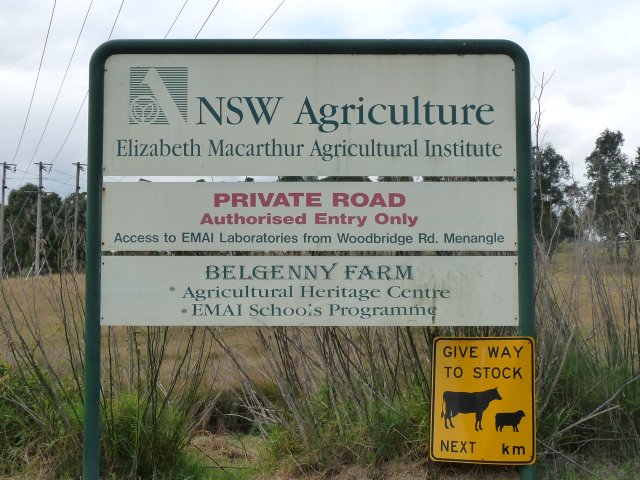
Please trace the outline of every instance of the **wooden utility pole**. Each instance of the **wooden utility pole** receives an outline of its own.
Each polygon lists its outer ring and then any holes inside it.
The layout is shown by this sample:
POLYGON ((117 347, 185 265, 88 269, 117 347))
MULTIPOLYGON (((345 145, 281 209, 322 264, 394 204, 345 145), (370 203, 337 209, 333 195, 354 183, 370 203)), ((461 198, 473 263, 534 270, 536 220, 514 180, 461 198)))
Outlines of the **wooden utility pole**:
POLYGON ((43 170, 49 171, 51 167, 51 164, 44 164, 41 162, 37 163, 39 172, 39 179, 37 197, 37 214, 36 229, 35 252, 34 275, 39 275, 41 267, 40 263, 41 249, 42 225, 42 192, 43 188, 42 181, 42 174, 43 170))
POLYGON ((4 236, 4 212, 5 202, 6 180, 6 174, 7 170, 11 170, 15 172, 16 168, 16 164, 9 164, 3 161, 2 174, 2 178, 0 212, 0 278, 4 277, 5 273, 4 264, 4 245, 5 241, 4 236))
POLYGON ((77 248, 78 238, 78 230, 79 208, 80 179, 80 172, 84 170, 83 165, 79 162, 73 164, 76 166, 76 180, 75 201, 74 216, 73 239, 73 261, 72 270, 73 274, 77 274, 78 270, 77 248))

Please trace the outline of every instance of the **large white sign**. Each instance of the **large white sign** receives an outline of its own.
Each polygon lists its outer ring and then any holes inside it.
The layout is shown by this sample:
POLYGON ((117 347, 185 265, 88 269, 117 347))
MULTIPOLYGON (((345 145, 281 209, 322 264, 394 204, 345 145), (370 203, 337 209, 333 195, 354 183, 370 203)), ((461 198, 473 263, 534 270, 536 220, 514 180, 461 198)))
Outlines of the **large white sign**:
POLYGON ((105 67, 103 156, 103 175, 361 175, 514 176, 516 168, 515 73, 514 61, 508 55, 358 54, 224 54, 121 54, 108 57, 105 67))
POLYGON ((144 324, 171 325, 518 325, 518 241, 524 231, 516 215, 528 188, 517 191, 516 175, 527 176, 528 122, 522 115, 528 64, 520 48, 508 42, 317 42, 313 43, 179 42, 173 44, 112 42, 92 58, 92 83, 102 96, 93 98, 93 119, 101 128, 92 134, 92 151, 100 160, 101 322, 106 325, 144 324), (330 177, 326 182, 176 183, 193 177, 260 176, 330 177), (346 177, 423 176, 424 182, 342 182, 346 177), (102 182, 122 176, 155 177, 152 183, 102 182), (475 256, 435 255, 431 252, 478 252, 475 256), (209 252, 212 256, 195 256, 183 252, 209 252), (109 252, 130 252, 129 256, 112 256, 109 252))
POLYGON ((516 193, 513 182, 449 182, 379 183, 360 182, 232 183, 142 183, 105 183, 103 188, 102 249, 109 251, 350 251, 356 250, 383 251, 517 251, 516 193))
POLYGON ((388 256, 365 257, 305 256, 230 256, 170 256, 103 256, 101 320, 102 325, 269 325, 313 326, 394 325, 495 325, 518 326, 517 259, 513 256, 486 257, 388 256))

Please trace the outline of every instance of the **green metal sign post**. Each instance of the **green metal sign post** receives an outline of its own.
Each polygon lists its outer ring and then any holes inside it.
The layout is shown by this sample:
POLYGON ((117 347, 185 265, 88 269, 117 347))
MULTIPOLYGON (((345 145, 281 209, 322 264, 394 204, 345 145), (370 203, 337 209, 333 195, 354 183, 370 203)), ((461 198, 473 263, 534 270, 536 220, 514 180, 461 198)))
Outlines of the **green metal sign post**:
MULTIPOLYGON (((535 338, 534 257, 533 204, 531 142, 530 81, 530 72, 528 59, 524 57, 519 67, 516 62, 516 83, 519 87, 516 91, 516 123, 517 162, 518 216, 518 239, 519 277, 518 281, 519 295, 519 335, 535 338)), ((521 467, 520 476, 522 480, 535 480, 537 476, 536 464, 521 467)))
POLYGON ((84 381, 84 429, 83 452, 83 479, 88 480, 97 480, 100 476, 100 409, 101 387, 100 378, 101 350, 100 303, 101 233, 101 197, 102 175, 102 116, 104 101, 104 81, 103 64, 97 65, 102 60, 94 56, 90 68, 89 130, 88 149, 88 178, 86 259, 85 344, 84 381))
MULTIPOLYGON (((309 175, 332 176, 408 175, 499 178, 517 190, 517 233, 511 238, 509 267, 518 277, 517 300, 508 319, 514 327, 519 321, 519 335, 535 337, 529 62, 525 52, 514 43, 501 40, 126 40, 108 42, 97 49, 90 63, 85 350, 83 479, 100 479, 101 325, 107 325, 107 297, 102 298, 103 251, 111 249, 102 243, 104 176, 283 175, 309 175), (239 126, 230 137, 239 132, 255 132, 268 122, 267 139, 281 134, 286 145, 313 140, 312 135, 332 134, 339 126, 364 142, 393 125, 400 125, 387 109, 384 97, 394 98, 394 77, 409 75, 412 81, 395 108, 405 110, 405 122, 414 133, 423 127, 425 137, 439 131, 448 142, 460 141, 447 130, 453 122, 462 123, 467 132, 482 140, 486 126, 505 146, 506 155, 497 146, 480 161, 469 153, 447 163, 443 154, 406 155, 401 163, 396 155, 360 158, 356 154, 339 162, 303 161, 305 155, 281 155, 276 159, 243 158, 241 162, 204 154, 195 161, 183 153, 206 141, 206 127, 187 134, 193 126, 203 125, 202 112, 220 123, 214 127, 223 130, 243 118, 238 106, 244 95, 272 95, 272 104, 262 103, 264 123, 252 104, 245 117, 256 120, 252 130, 239 126), (288 113, 289 124, 271 125, 271 116, 288 91, 280 86, 286 76, 272 71, 269 88, 263 85, 265 73, 251 63, 255 62, 269 69, 267 55, 288 66, 290 74, 301 75, 300 58, 309 68, 320 58, 328 68, 321 72, 327 84, 343 85, 352 97, 344 107, 325 103, 321 108, 334 108, 343 117, 319 121, 312 109, 311 102, 324 103, 327 99, 299 89, 298 109, 292 112, 284 99, 280 110, 288 113), (148 125, 177 123, 178 127, 166 126, 167 136, 187 135, 191 140, 173 151, 183 155, 159 156, 152 162, 132 152, 137 141, 125 130, 135 123, 132 98, 153 96, 141 91, 156 88, 158 109, 165 108, 161 118, 155 117, 148 125), (186 69, 179 64, 187 57, 194 71, 195 89, 209 87, 224 76, 228 90, 234 90, 233 69, 238 67, 247 92, 211 93, 211 99, 228 94, 228 116, 222 121, 222 102, 218 111, 203 97, 188 91, 186 69), (359 58, 376 57, 369 65, 371 82, 359 77, 362 84, 375 83, 376 72, 386 72, 386 86, 367 90, 372 98, 365 99, 349 89, 350 75, 359 72, 359 58), (476 74, 481 71, 485 87, 474 90, 496 98, 496 108, 486 98, 468 99, 467 87, 476 88, 476 74), (429 58, 433 63, 421 62, 421 77, 405 66, 409 56, 429 58), (441 93, 442 103, 434 107, 426 98, 430 88, 441 93), (192 108, 200 111, 199 122, 189 117, 187 102, 199 100, 192 108), (216 57, 215 69, 200 60, 216 57), (394 61, 406 68, 396 73, 394 61), (503 116, 492 128, 494 114, 503 116), (445 118, 445 110, 461 121, 445 118), (243 62, 242 57, 252 56, 252 62, 243 62), (339 68, 330 63, 335 60, 342 62, 339 68), (116 121, 121 132, 114 136, 116 121), (449 79, 451 67, 458 73, 449 79), (165 84, 159 73, 171 79, 165 84), (116 70, 119 80, 111 81, 116 70), (107 96, 115 94, 120 103, 107 96), (502 81, 509 93, 503 94, 502 81), (468 59, 473 67, 462 65, 468 59), (153 66, 145 65, 153 57, 153 66), (424 77, 424 84, 415 82, 424 77), (311 164, 314 171, 305 170, 311 164)), ((534 465, 521 468, 522 479, 534 480, 537 474, 534 465)), ((143 126, 137 130, 148 142, 158 132, 143 126)), ((392 141, 400 142, 397 128, 392 141)), ((348 141, 338 139, 336 145, 344 145, 348 141)), ((494 268, 493 273, 498 279, 501 271, 494 268)), ((181 145, 187 136, 171 145, 181 145)), ((296 87, 306 88, 303 80, 296 87)))

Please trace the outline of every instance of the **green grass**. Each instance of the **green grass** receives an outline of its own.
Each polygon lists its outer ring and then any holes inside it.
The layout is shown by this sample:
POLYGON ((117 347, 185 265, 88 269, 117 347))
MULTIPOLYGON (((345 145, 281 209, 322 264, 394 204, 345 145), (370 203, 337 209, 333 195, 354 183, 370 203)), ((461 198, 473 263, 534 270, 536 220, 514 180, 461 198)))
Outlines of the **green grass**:
POLYGON ((337 415, 325 388, 309 404, 305 436, 293 419, 289 418, 274 426, 269 432, 261 461, 268 470, 296 470, 301 473, 338 468, 348 465, 380 465, 393 460, 402 459, 413 461, 427 458, 428 431, 429 425, 428 406, 415 398, 399 398, 392 406, 379 401, 371 401, 366 411, 358 410, 352 402, 339 407, 342 411, 337 415))

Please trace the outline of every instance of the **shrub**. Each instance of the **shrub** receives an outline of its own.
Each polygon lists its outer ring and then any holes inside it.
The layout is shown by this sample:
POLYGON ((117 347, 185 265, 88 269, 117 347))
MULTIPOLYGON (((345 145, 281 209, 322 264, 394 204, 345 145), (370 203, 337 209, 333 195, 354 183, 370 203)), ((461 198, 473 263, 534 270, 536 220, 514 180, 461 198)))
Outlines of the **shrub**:
POLYGON ((104 422, 104 471, 119 478, 165 479, 209 478, 206 466, 187 451, 190 434, 188 427, 190 410, 171 404, 160 410, 153 405, 161 405, 161 402, 151 402, 147 399, 143 399, 135 393, 128 393, 120 396, 107 407, 109 419, 104 422))
POLYGON ((67 384, 66 396, 72 401, 73 405, 66 405, 64 409, 66 415, 60 415, 60 407, 51 403, 50 398, 43 390, 41 381, 16 368, 4 364, 0 366, 0 473, 13 474, 20 471, 39 469, 45 467, 59 477, 68 473, 80 474, 77 468, 77 460, 81 454, 81 423, 77 414, 78 408, 78 394, 67 384))

